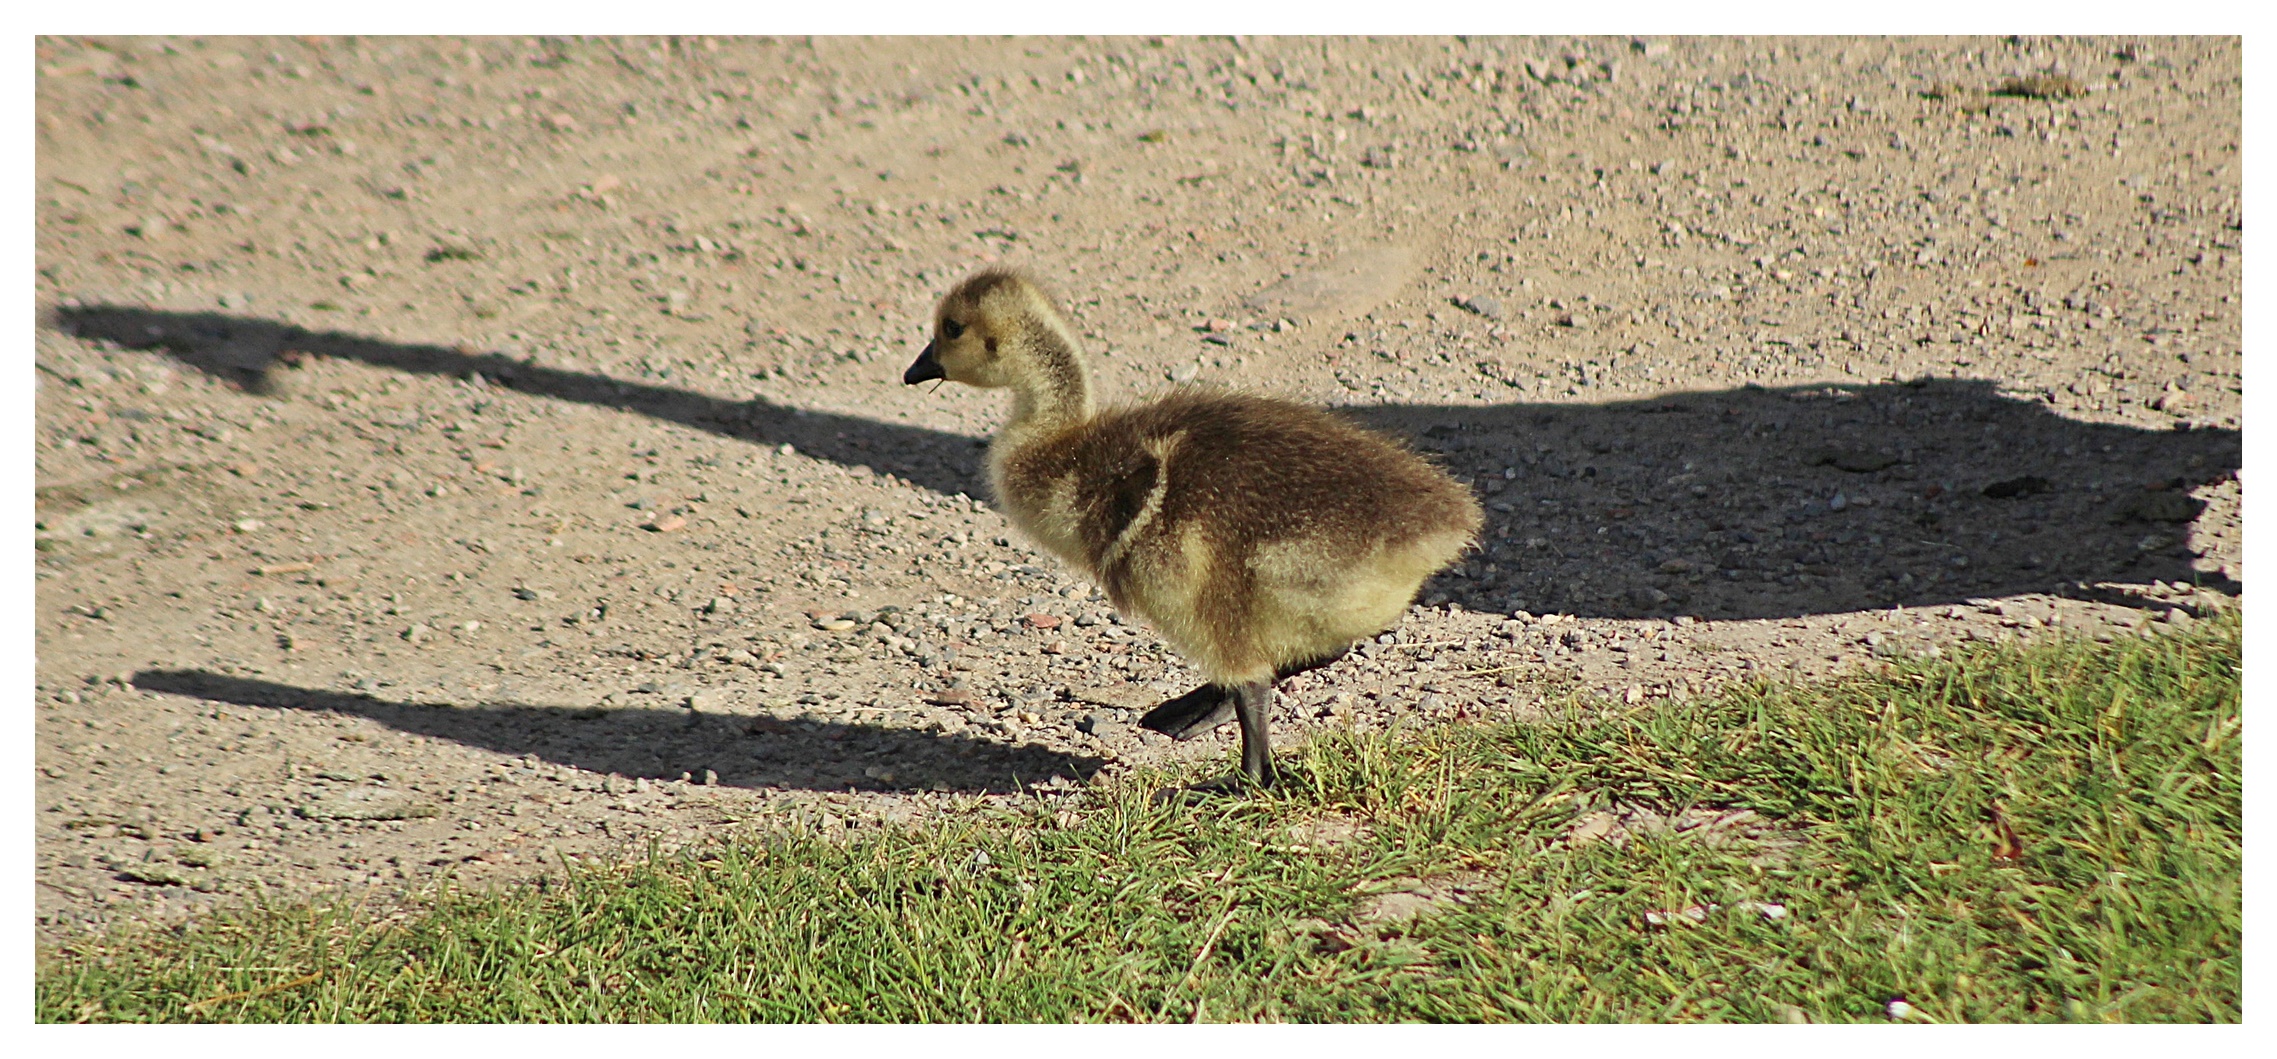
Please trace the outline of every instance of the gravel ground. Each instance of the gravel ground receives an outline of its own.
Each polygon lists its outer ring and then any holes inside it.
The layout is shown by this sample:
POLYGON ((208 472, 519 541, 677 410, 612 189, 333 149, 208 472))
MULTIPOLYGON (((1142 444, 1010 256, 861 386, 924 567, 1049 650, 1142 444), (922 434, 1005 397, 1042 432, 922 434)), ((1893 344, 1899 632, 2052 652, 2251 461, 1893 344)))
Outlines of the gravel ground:
POLYGON ((1430 585, 1402 628, 1292 685, 1275 727, 1284 748, 1331 727, 1377 730, 1528 711, 1578 688, 1634 709, 1745 678, 1818 676, 1967 640, 2124 631, 2235 604, 2240 560, 2240 49, 2236 39, 549 40, 43 38, 37 42, 37 917, 49 941, 125 920, 167 920, 254 895, 504 881, 558 864, 802 818, 837 829, 1070 792, 1141 763, 1227 768, 1235 733, 1173 745, 1131 723, 1195 674, 1010 530, 985 499, 979 447, 1003 410, 994 394, 899 385, 938 293, 981 262, 1025 264, 1060 292, 1111 396, 1197 379, 1341 407, 1428 450, 1479 492, 1491 519, 1479 551, 1430 585))

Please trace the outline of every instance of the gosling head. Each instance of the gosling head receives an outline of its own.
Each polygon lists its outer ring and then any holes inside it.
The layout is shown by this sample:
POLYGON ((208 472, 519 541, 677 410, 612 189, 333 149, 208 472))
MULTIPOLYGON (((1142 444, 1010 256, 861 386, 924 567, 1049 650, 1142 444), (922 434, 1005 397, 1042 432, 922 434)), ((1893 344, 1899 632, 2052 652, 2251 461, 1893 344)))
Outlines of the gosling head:
POLYGON ((1010 270, 988 269, 966 278, 942 298, 936 310, 933 337, 904 374, 905 385, 943 379, 983 388, 1005 387, 1049 369, 1035 362, 1045 346, 1068 347, 1062 327, 1046 296, 1029 280, 1010 270))

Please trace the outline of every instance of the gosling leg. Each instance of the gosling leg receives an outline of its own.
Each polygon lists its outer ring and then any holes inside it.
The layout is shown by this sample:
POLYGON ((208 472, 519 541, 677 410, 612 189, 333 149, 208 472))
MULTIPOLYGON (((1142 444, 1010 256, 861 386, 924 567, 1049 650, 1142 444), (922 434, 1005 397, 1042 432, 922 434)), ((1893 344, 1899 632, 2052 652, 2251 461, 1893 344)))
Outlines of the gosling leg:
POLYGON ((1260 787, 1271 787, 1275 781, 1268 727, 1270 712, 1275 698, 1274 681, 1264 680, 1243 685, 1236 690, 1234 707, 1241 725, 1242 741, 1242 770, 1249 780, 1260 787))
POLYGON ((1164 702, 1152 709, 1139 720, 1140 726, 1183 741, 1206 733, 1235 716, 1236 689, 1222 685, 1204 684, 1182 695, 1164 702))

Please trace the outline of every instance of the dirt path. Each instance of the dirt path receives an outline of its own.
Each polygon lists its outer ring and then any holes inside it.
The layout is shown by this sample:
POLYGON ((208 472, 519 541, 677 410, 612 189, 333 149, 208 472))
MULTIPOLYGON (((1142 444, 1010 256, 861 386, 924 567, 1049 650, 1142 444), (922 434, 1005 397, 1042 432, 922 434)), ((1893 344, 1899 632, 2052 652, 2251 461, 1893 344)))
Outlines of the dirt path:
POLYGON ((2240 53, 2235 40, 751 40, 41 40, 38 45, 37 868, 41 935, 61 939, 119 917, 173 917, 253 893, 509 878, 556 862, 803 814, 835 828, 943 811, 1179 756, 1225 762, 1232 734, 1172 747, 1129 723, 1191 674, 1054 563, 1012 540, 977 478, 995 397, 898 385, 937 293, 980 262, 1026 264, 1062 292, 1106 389, 1134 397, 1192 377, 1340 406, 1439 455, 1491 508, 1487 539, 1387 641, 1297 682, 1276 725, 1285 745, 1331 725, 1377 728, 1526 710, 1568 687, 1638 704, 1751 676, 1816 675, 1963 640, 2189 620, 2239 593, 2240 53))

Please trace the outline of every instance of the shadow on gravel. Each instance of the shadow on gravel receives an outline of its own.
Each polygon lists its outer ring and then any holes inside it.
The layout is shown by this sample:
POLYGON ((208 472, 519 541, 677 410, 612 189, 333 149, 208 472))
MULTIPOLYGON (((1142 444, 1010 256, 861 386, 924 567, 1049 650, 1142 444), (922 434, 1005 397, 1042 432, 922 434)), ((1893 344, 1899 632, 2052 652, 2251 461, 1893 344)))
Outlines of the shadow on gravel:
POLYGON ((1367 425, 1412 438, 1458 473, 1474 477, 1489 517, 1481 552, 1425 589, 1477 609, 1551 611, 1617 617, 1689 614, 1709 618, 1760 618, 1951 604, 1974 598, 2045 592, 2162 610, 2172 605, 2101 586, 2109 582, 2183 581, 2235 596, 2243 586, 2221 575, 2194 569, 2189 530, 2205 505, 2188 491, 2229 477, 2240 467, 2241 434, 2229 429, 2147 430, 2066 419, 2039 400, 2010 396, 1992 381, 1924 379, 1908 383, 1699 392, 1601 405, 1391 406, 1347 409, 1367 425))
POLYGON ((518 704, 459 705, 392 701, 363 694, 310 689, 195 670, 144 670, 132 678, 137 689, 246 706, 331 712, 368 718, 401 731, 443 739, 517 756, 527 754, 595 773, 662 779, 714 770, 721 785, 843 791, 849 788, 895 792, 938 790, 965 793, 1013 793, 1056 776, 1082 781, 1101 768, 1103 761, 968 737, 862 725, 792 723, 654 709, 579 709, 518 704))
POLYGON ((984 485, 974 437, 790 407, 756 398, 739 402, 673 388, 620 381, 606 376, 530 365, 497 353, 477 354, 442 346, 401 344, 336 332, 315 332, 271 321, 212 313, 167 312, 97 304, 57 310, 57 324, 63 331, 136 349, 159 349, 189 365, 255 393, 274 392, 278 373, 305 355, 337 357, 413 374, 465 377, 478 372, 487 382, 532 395, 631 412, 766 446, 789 443, 808 456, 891 474, 936 492, 980 495, 984 485))
MULTIPOLYGON (((1908 383, 1699 392, 1605 404, 1393 405, 1344 409, 1365 424, 1407 437, 1476 483, 1490 516, 1480 552, 1424 590, 1472 609, 1554 611, 1600 617, 1758 618, 1951 604, 1973 598, 2052 592, 2141 606, 2167 606, 2098 585, 2156 580, 2191 583, 2235 595, 2240 584, 2193 568, 2188 529, 2203 505, 2186 493, 2239 468, 2241 435, 2231 429, 2152 430, 2074 421, 1985 379, 1923 379, 1908 383)), ((974 438, 853 417, 717 398, 433 346, 404 345, 238 317, 94 306, 59 310, 58 325, 81 336, 163 351, 258 392, 297 354, 330 355, 421 374, 482 376, 525 393, 621 409, 764 445, 790 443, 812 456, 889 473, 938 492, 982 493, 974 438)))

